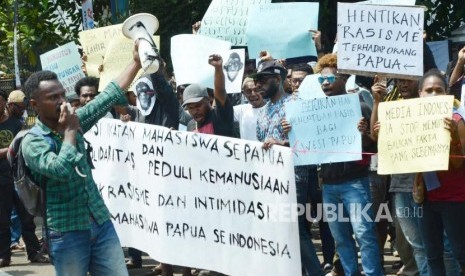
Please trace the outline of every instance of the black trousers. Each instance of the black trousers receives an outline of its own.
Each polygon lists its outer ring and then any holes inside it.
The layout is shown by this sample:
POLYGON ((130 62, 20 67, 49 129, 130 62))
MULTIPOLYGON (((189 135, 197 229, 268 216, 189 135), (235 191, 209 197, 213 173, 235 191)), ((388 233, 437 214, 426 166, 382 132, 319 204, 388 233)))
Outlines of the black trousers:
POLYGON ((14 184, 12 179, 8 177, 0 176, 0 258, 5 259, 11 259, 11 253, 10 247, 11 239, 11 234, 10 229, 12 208, 15 207, 21 223, 22 231, 22 237, 25 243, 28 259, 31 259, 40 249, 40 245, 35 232, 36 227, 33 221, 34 217, 28 213, 18 196, 14 188, 14 184))

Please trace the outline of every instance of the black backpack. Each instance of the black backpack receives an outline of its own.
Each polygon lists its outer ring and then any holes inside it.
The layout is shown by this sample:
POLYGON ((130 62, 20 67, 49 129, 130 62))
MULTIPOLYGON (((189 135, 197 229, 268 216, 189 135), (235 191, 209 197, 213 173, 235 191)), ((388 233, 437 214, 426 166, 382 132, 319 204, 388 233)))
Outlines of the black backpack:
POLYGON ((19 132, 13 140, 8 150, 7 157, 12 169, 12 173, 16 190, 19 197, 26 209, 31 215, 39 217, 45 217, 45 212, 46 208, 45 204, 46 200, 45 194, 46 184, 46 178, 42 175, 40 182, 36 182, 32 176, 30 170, 27 166, 22 153, 22 148, 21 144, 24 137, 29 134, 43 137, 48 143, 52 151, 56 152, 56 144, 52 137, 43 134, 38 127, 35 126, 28 131, 24 130, 19 132))

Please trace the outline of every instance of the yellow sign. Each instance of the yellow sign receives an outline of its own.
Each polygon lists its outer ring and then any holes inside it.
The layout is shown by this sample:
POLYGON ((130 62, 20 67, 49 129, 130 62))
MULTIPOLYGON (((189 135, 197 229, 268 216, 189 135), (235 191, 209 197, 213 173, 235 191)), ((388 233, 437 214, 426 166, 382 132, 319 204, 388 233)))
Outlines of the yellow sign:
MULTIPOLYGON (((132 52, 134 45, 133 41, 125 37, 122 33, 122 24, 110 26, 79 32, 80 42, 83 48, 83 51, 87 57, 86 66, 88 76, 101 77, 99 91, 110 81, 118 76, 118 72, 122 72, 132 59, 132 52), (97 69, 103 64, 103 71, 101 72, 97 69), (112 60, 117 56, 118 60, 112 60)), ((160 48, 160 36, 153 36, 153 39, 159 50, 160 48)))
POLYGON ((378 151, 379 155, 378 164, 378 174, 392 174, 407 173, 442 170, 447 170, 449 162, 450 134, 444 127, 444 118, 451 118, 453 106, 453 96, 437 96, 431 97, 381 103, 379 106, 378 115, 380 123, 380 130, 378 142, 378 151))
POLYGON ((118 24, 105 27, 97 28, 80 32, 79 35, 79 40, 83 48, 83 52, 87 57, 86 67, 88 76, 99 77, 99 66, 103 64, 103 60, 108 46, 112 38, 116 36, 122 36, 122 24, 118 24))

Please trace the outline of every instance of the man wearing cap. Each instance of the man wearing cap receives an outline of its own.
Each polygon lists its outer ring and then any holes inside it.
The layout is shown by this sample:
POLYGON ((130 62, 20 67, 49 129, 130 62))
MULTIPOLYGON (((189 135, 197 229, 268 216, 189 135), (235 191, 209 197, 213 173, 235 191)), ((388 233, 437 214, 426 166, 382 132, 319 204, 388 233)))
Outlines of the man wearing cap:
POLYGON ((189 85, 185 90, 183 96, 183 107, 186 107, 193 119, 188 123, 187 130, 202 133, 219 135, 223 136, 234 137, 234 125, 233 127, 234 114, 233 107, 227 96, 225 88, 225 77, 222 69, 223 63, 223 58, 219 55, 214 54, 209 57, 209 64, 215 68, 214 87, 214 96, 216 104, 214 108, 211 105, 209 101, 207 89, 201 85, 195 84, 189 85))
POLYGON ((13 179, 10 166, 7 159, 7 155, 8 147, 17 133, 21 130, 22 125, 18 118, 14 116, 10 116, 6 109, 11 99, 11 103, 24 100, 24 94, 13 91, 9 98, 7 104, 7 94, 0 90, 0 267, 9 266, 11 261, 11 247, 10 249, 11 236, 10 227, 12 208, 15 207, 21 223, 23 240, 25 241, 28 259, 32 262, 46 263, 49 260, 40 252, 40 245, 37 237, 35 234, 35 227, 32 216, 28 213, 15 191, 13 179))
POLYGON ((13 90, 8 97, 7 107, 6 108, 9 116, 11 116, 21 120, 23 115, 26 108, 26 97, 24 93, 20 90, 13 90))
MULTIPOLYGON (((223 136, 234 137, 234 114, 233 107, 227 95, 225 88, 225 78, 223 70, 223 60, 221 56, 216 54, 211 54, 208 61, 215 69, 214 76, 214 90, 215 108, 210 103, 207 88, 197 84, 191 84, 185 88, 183 95, 183 108, 186 108, 192 117, 192 119, 187 126, 187 130, 200 133, 220 135, 223 136)), ((216 272, 205 270, 201 270, 198 275, 200 276, 213 275, 223 275, 216 272)), ((190 268, 183 268, 183 276, 190 275, 190 268)), ((167 267, 163 267, 164 273, 167 267)))
MULTIPOLYGON (((258 72, 253 76, 255 80, 255 88, 264 98, 270 100, 260 111, 257 123, 257 136, 258 140, 264 142, 263 148, 268 149, 275 144, 283 146, 289 146, 288 137, 282 126, 282 122, 285 118, 285 114, 284 103, 293 99, 290 95, 285 93, 283 85, 287 75, 287 71, 277 60, 263 61, 258 67, 258 72)), ((310 230, 305 219, 305 214, 299 216, 298 220, 299 230, 301 257, 302 263, 307 275, 323 275, 323 271, 320 266, 313 243, 312 244, 310 230)), ((306 204, 310 178, 312 177, 310 168, 307 166, 296 166, 295 169, 297 200, 297 204, 306 204)))

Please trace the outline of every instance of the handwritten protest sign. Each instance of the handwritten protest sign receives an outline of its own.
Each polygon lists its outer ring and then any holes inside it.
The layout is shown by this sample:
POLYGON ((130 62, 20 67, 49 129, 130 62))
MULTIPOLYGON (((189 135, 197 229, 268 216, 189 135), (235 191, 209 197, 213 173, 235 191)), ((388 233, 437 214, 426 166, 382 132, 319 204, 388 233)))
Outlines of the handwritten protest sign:
POLYGON ((361 154, 362 150, 361 141, 361 136, 357 128, 357 124, 362 116, 361 112, 359 96, 356 94, 349 94, 345 95, 305 100, 291 101, 285 104, 286 113, 286 117, 292 127, 289 136, 290 145, 294 154, 294 165, 320 164, 324 163, 362 160, 361 154))
POLYGON ((68 96, 75 93, 74 90, 75 83, 85 76, 81 68, 82 62, 76 45, 73 41, 66 44, 56 48, 55 49, 41 55, 40 57, 42 69, 51 71, 57 74, 59 80, 65 88, 67 97, 68 96))
POLYGON ((450 134, 444 127, 443 118, 452 116, 453 100, 453 96, 437 96, 432 97, 380 103, 379 108, 378 115, 380 123, 380 131, 378 141, 379 162, 378 163, 378 174, 393 174, 444 170, 448 169, 450 139, 450 134))
POLYGON ((79 40, 83 48, 83 51, 87 57, 86 66, 87 73, 89 76, 100 77, 100 73, 98 69, 100 65, 102 65, 106 50, 112 38, 117 36, 122 35, 122 24, 118 24, 105 27, 97 28, 80 32, 79 35, 79 40))
POLYGON ((95 167, 93 174, 102 196, 110 210, 119 237, 123 246, 135 247, 147 253, 156 260, 167 263, 213 270, 232 275, 297 275, 301 273, 298 230, 294 208, 290 208, 296 200, 292 155, 289 148, 275 147, 268 151, 263 150, 261 143, 218 136, 176 131, 153 125, 133 123, 123 123, 117 120, 103 119, 85 135, 93 147, 92 157, 95 167), (191 254, 200 248, 203 254, 191 254), (279 211, 283 206, 287 215, 279 211))
MULTIPOLYGON (((103 91, 106 86, 110 82, 122 73, 126 67, 131 61, 133 57, 134 42, 122 35, 121 36, 117 36, 111 39, 106 51, 103 62, 103 70, 100 75, 99 87, 99 91, 103 91)), ((159 46, 159 36, 153 37, 155 44, 159 46)), ((142 68, 137 75, 135 79, 136 81, 142 74, 143 72, 142 68)), ((129 90, 134 91, 133 83, 131 84, 129 90)))
POLYGON ((201 35, 182 34, 171 37, 171 56, 176 80, 178 85, 195 83, 200 84, 206 87, 213 88, 214 68, 208 64, 208 59, 211 54, 222 54, 224 64, 227 60, 223 53, 228 53, 231 47, 231 43, 229 42, 201 35))
POLYGON ((251 6, 249 10, 249 16, 246 34, 247 38, 249 54, 251 58, 259 59, 259 52, 263 50, 269 51, 274 58, 288 58, 306 56, 316 56, 317 54, 315 45, 312 39, 312 35, 309 30, 318 30, 318 21, 319 3, 302 3, 276 3, 264 5, 251 6))
POLYGON ((247 44, 245 33, 247 24, 248 14, 249 8, 254 5, 271 3, 271 0, 213 0, 206 12, 202 20, 199 34, 231 42, 234 46, 246 46, 247 44))
POLYGON ((338 71, 345 73, 352 73, 362 75, 372 75, 376 73, 393 77, 410 78, 423 75, 423 37, 424 9, 420 7, 404 7, 338 3, 338 39, 337 43, 338 53, 338 71))
POLYGON ((225 86, 227 93, 241 93, 243 74, 244 76, 245 62, 245 49, 232 49, 226 53, 222 54, 223 60, 223 69, 225 77, 225 86))
POLYGON ((304 99, 312 99, 316 98, 327 97, 326 96, 321 88, 321 86, 319 82, 318 81, 318 77, 322 75, 318 73, 319 74, 315 74, 307 75, 304 79, 299 87, 298 92, 298 94, 299 98, 304 99))

